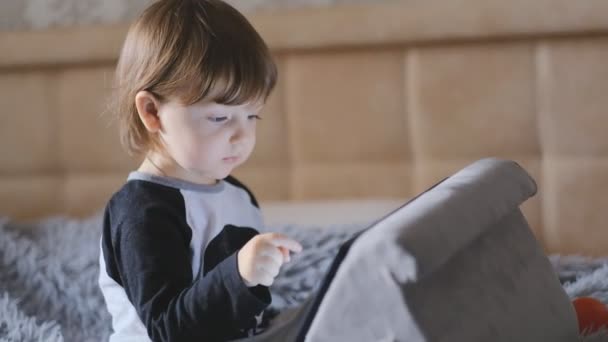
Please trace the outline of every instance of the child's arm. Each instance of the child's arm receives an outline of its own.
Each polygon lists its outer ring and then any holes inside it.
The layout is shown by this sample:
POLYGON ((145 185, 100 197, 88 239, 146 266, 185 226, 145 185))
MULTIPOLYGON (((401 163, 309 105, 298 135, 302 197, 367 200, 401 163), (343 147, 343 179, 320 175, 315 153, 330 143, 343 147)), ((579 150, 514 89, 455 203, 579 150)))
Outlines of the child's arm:
POLYGON ((122 284, 130 301, 134 305, 152 340, 157 341, 225 340, 266 307, 270 302, 270 295, 267 289, 261 293, 257 291, 251 291, 244 283, 238 271, 236 252, 221 262, 204 277, 200 276, 193 282, 190 258, 189 229, 181 229, 180 218, 165 208, 147 208, 145 215, 138 215, 140 219, 130 218, 120 224, 115 231, 114 246, 122 284))

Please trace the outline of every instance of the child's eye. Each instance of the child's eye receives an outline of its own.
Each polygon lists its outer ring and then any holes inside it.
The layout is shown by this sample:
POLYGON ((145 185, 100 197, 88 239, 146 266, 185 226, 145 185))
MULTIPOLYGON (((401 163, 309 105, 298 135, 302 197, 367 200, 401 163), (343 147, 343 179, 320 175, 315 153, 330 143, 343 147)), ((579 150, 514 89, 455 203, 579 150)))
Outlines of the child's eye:
POLYGON ((223 122, 227 120, 227 118, 226 116, 222 116, 220 117, 209 117, 208 120, 212 122, 219 123, 223 122))
POLYGON ((258 115, 249 115, 248 118, 251 119, 262 120, 262 118, 258 115))

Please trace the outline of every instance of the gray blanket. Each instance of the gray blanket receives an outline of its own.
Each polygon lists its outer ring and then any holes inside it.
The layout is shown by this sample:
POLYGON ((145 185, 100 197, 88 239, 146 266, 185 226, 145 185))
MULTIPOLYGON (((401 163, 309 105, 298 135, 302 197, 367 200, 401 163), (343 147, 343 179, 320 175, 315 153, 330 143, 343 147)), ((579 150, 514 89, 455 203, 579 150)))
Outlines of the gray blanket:
MULTIPOLYGON (((0 342, 9 341, 104 341, 109 337, 111 323, 97 285, 100 225, 101 219, 98 214, 89 219, 77 220, 58 217, 30 224, 15 224, 4 218, 0 218, 0 342)), ((331 227, 302 227, 286 225, 271 228, 271 230, 283 232, 292 236, 303 244, 305 250, 293 258, 292 262, 285 265, 271 288, 273 298, 271 309, 278 311, 300 304, 312 293, 327 269, 340 244, 365 226, 361 225, 343 225, 331 227)), ((553 256, 551 260, 564 284, 565 291, 572 297, 593 296, 608 304, 608 260, 553 256)), ((600 333, 584 338, 583 341, 608 341, 608 334, 600 333)))

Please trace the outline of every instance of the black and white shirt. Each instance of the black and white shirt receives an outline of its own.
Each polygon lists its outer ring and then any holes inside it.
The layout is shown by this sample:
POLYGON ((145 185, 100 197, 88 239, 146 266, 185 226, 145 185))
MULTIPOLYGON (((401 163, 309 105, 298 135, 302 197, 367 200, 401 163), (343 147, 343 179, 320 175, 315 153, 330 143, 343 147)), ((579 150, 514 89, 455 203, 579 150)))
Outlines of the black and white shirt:
POLYGON ((239 275, 236 252, 264 227, 259 207, 253 194, 235 178, 229 177, 213 185, 200 185, 172 178, 155 176, 139 172, 132 172, 126 183, 110 200, 106 206, 101 243, 99 284, 112 319, 113 332, 110 342, 167 341, 219 341, 249 336, 258 324, 260 316, 272 299, 266 286, 247 287, 239 275))

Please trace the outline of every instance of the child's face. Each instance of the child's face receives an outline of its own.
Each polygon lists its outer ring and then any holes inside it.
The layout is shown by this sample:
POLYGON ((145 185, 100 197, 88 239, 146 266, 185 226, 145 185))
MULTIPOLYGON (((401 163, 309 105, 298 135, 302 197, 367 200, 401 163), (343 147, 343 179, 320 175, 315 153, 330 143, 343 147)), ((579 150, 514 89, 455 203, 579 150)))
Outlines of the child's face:
POLYGON ((254 149, 256 138, 256 123, 262 104, 256 103, 233 106, 218 104, 214 102, 201 102, 187 106, 181 104, 174 100, 163 102, 159 109, 159 115, 161 126, 160 136, 168 153, 177 165, 171 165, 178 170, 179 177, 205 184, 214 184, 216 180, 225 178, 238 166, 246 161, 254 149))

